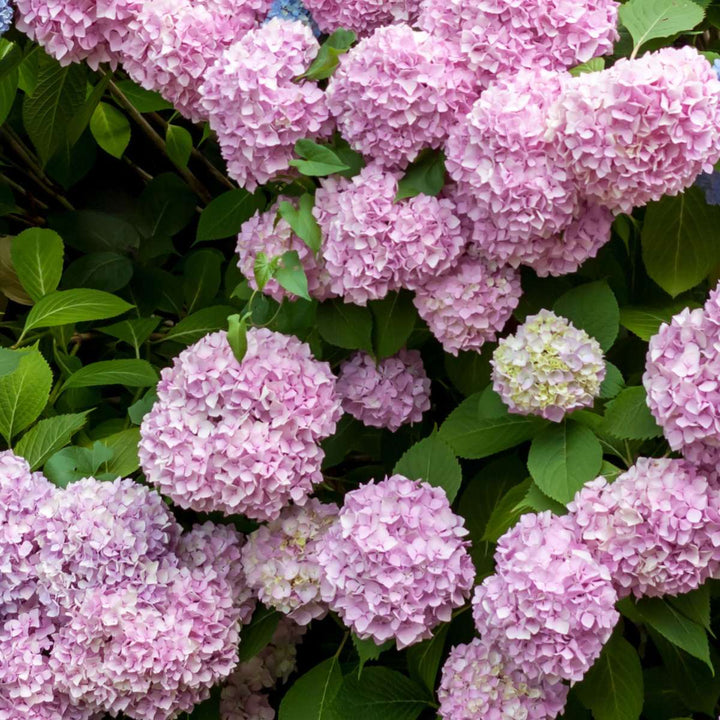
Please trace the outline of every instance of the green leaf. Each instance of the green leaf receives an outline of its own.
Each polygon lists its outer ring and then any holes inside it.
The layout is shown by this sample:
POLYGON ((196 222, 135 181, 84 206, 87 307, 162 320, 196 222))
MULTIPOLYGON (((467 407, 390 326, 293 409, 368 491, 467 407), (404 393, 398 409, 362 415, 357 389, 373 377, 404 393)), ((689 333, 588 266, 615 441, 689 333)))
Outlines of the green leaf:
POLYGON ((115 84, 132 104, 140 113, 147 113, 156 112, 173 108, 172 104, 164 99, 159 93, 147 90, 141 87, 131 80, 116 80, 115 84))
POLYGON ((301 238, 312 251, 316 252, 320 249, 322 238, 320 228, 312 212, 314 205, 314 199, 312 195, 306 193, 299 198, 297 209, 291 201, 280 201, 278 213, 280 217, 287 221, 296 235, 301 238))
POLYGON ((613 399, 624 387, 624 379, 619 369, 612 363, 606 361, 606 376, 600 388, 600 399, 613 399))
POLYGON ((14 351, 22 355, 16 369, 11 373, 0 377, 0 432, 10 446, 12 438, 36 420, 47 404, 52 383, 52 373, 49 366, 40 352, 34 348, 20 351, 14 351))
POLYGON ((140 198, 140 203, 143 225, 142 229, 147 237, 165 236, 172 237, 185 228, 194 217, 197 199, 188 186, 175 173, 165 173, 157 176, 147 184, 140 198))
POLYGON ((283 253, 280 265, 275 269, 274 276, 277 281, 285 290, 294 295, 309 301, 311 300, 308 290, 308 280, 296 249, 283 253))
POLYGON ((0 124, 4 123, 8 116, 12 108, 17 95, 19 74, 17 68, 0 79, 0 124))
POLYGON ((361 639, 356 635, 352 633, 352 639, 353 645, 358 655, 360 662, 358 670, 359 675, 367 662, 377 660, 383 652, 390 649, 395 645, 395 641, 391 639, 378 646, 372 638, 365 639, 361 639))
POLYGON ((557 515, 562 515, 567 513, 566 507, 562 504, 552 499, 540 490, 536 483, 532 482, 523 500, 523 507, 526 507, 535 512, 543 512, 549 510, 557 515))
POLYGON ((522 482, 509 488, 509 489, 492 509, 481 540, 488 542, 496 542, 508 529, 516 524, 521 515, 528 511, 524 504, 524 500, 532 483, 532 479, 528 478, 522 482))
POLYGON ((73 146, 78 142, 88 126, 96 109, 103 98, 110 80, 110 75, 105 75, 100 80, 87 97, 82 107, 73 118, 68 127, 67 134, 67 142, 69 146, 73 146))
POLYGON ((690 619, 662 598, 645 598, 637 603, 636 607, 645 623, 658 632, 667 640, 694 657, 702 661, 713 671, 713 667, 710 659, 708 638, 705 629, 699 624, 690 619))
POLYGON ((129 476, 139 468, 138 446, 140 439, 140 429, 136 427, 124 430, 99 439, 94 445, 101 444, 113 453, 105 462, 103 471, 113 478, 129 476))
POLYGON ((399 201, 406 198, 411 198, 421 194, 436 196, 440 193, 445 183, 446 168, 445 163, 445 157, 442 151, 436 150, 423 150, 418 157, 408 168, 405 174, 398 184, 398 190, 395 200, 399 201))
POLYGON ((247 316, 241 317, 236 314, 228 317, 228 323, 227 340, 233 352, 235 359, 241 364, 246 354, 248 348, 247 333, 247 316))
POLYGON ((65 240, 67 244, 85 253, 108 251, 126 253, 136 250, 140 243, 140 238, 135 227, 124 219, 107 213, 89 210, 65 213, 51 218, 51 225, 65 240))
POLYGON ((412 679, 423 684, 431 693, 433 692, 437 675, 444 652, 447 637, 450 627, 449 623, 444 623, 436 630, 431 638, 408 648, 407 655, 408 668, 412 679))
POLYGON ((600 71, 605 68, 605 59, 601 57, 597 57, 580 64, 570 69, 569 72, 572 76, 577 76, 588 73, 600 71))
POLYGON ((373 338, 373 344, 376 358, 381 359, 394 355, 405 346, 416 325, 417 315, 412 299, 412 294, 406 291, 389 293, 383 300, 370 301, 369 306, 374 317, 373 338))
POLYGON ((663 306, 654 307, 650 306, 624 307, 620 311, 620 324, 646 342, 659 331, 661 324, 670 322, 673 316, 683 310, 688 304, 679 302, 663 306))
POLYGON ((105 319, 119 315, 134 307, 120 298, 109 293, 92 289, 74 289, 63 291, 55 291, 41 298, 30 311, 25 323, 24 334, 33 329, 52 327, 79 322, 105 319))
POLYGON ((242 628, 242 636, 239 648, 239 662, 245 662, 254 657, 268 645, 274 634, 281 616, 277 611, 271 610, 262 605, 258 604, 250 623, 242 628))
POLYGON ((133 275, 133 265, 129 258, 114 252, 99 252, 85 255, 73 262, 66 270, 63 277, 63 286, 67 288, 89 288, 114 292, 124 288, 130 281, 133 275))
POLYGON ((161 321, 159 317, 150 317, 146 318, 135 318, 121 321, 117 323, 97 329, 101 332, 122 341, 135 348, 138 353, 143 344, 148 340, 161 321))
POLYGON ((32 228, 22 232, 16 237, 12 239, 11 250, 12 263, 16 273, 23 287, 34 301, 38 301, 44 296, 57 289, 63 271, 64 244, 59 235, 52 230, 40 228, 32 228))
POLYGON ((555 302, 553 309, 556 313, 570 320, 576 327, 584 330, 598 341, 605 352, 614 344, 619 328, 619 309, 617 301, 607 282, 600 281, 591 283, 574 288, 563 295, 555 302))
POLYGON ((299 159, 290 160, 290 165, 297 168, 303 175, 321 177, 325 177, 331 174, 346 171, 350 169, 329 147, 317 144, 311 140, 304 139, 296 142, 294 150, 299 159))
POLYGON ((592 710, 595 720, 639 720, 642 711, 644 700, 644 686, 641 662, 636 650, 620 633, 615 633, 604 647, 600 656, 576 689, 578 696, 585 706, 592 710))
POLYGON ((440 428, 440 437, 447 442, 460 458, 477 459, 489 456, 520 444, 530 439, 546 426, 546 420, 533 416, 510 415, 505 407, 495 408, 488 412, 487 393, 478 393, 465 399, 448 417, 440 428))
POLYGON ((53 454, 45 463, 43 471, 46 477, 58 487, 65 488, 69 484, 88 477, 94 477, 99 480, 109 480, 116 479, 107 476, 101 469, 105 463, 112 459, 113 451, 99 442, 95 442, 91 448, 73 446, 65 448, 53 454))
POLYGON ((221 281, 221 269, 223 261, 223 255, 213 250, 206 249, 197 251, 188 257, 185 263, 183 286, 183 292, 188 314, 207 306, 217 295, 220 289, 221 281))
POLYGON ((69 443, 73 435, 85 425, 88 412, 83 413, 59 415, 42 420, 24 434, 13 449, 15 453, 25 458, 33 470, 40 468, 47 461, 49 457, 69 443))
POLYGON ((337 655, 322 662, 300 677, 295 682, 285 694, 279 708, 278 720, 335 720, 330 709, 342 685, 343 679, 337 655))
POLYGON ((85 366, 72 374, 63 385, 63 390, 85 387, 97 387, 107 385, 123 385, 127 387, 148 387, 156 384, 159 378, 157 372, 147 361, 140 359, 121 359, 95 362, 85 366))
POLYGON ((711 632, 710 593, 710 589, 709 584, 705 583, 704 585, 693 591, 680 595, 667 598, 668 602, 677 610, 690 619, 702 626, 708 631, 711 632))
POLYGON ((22 49, 20 45, 5 38, 0 38, 0 80, 17 69, 22 61, 23 57, 22 49))
POLYGON ((252 194, 243 189, 235 189, 226 192, 216 198, 203 210, 199 220, 196 238, 197 243, 227 238, 237 235, 240 231, 243 224, 264 207, 264 198, 261 192, 252 194))
POLYGON ((619 393, 616 398, 610 401, 606 407, 604 420, 601 426, 602 432, 609 434, 619 439, 628 440, 645 440, 663 435, 662 430, 657 424, 648 407, 646 392, 643 386, 635 386, 626 388, 619 393))
POLYGON ((325 41, 322 45, 315 59, 305 73, 299 77, 314 80, 320 80, 328 78, 333 74, 339 63, 339 58, 348 51, 355 41, 357 36, 354 32, 347 30, 341 28, 333 32, 325 41))
POLYGON ((570 502, 585 483, 597 477, 601 468, 603 454, 600 442, 591 430, 582 425, 567 420, 559 424, 549 427, 533 438, 528 457, 528 469, 539 488, 551 498, 563 504, 570 502))
POLYGON ((157 399, 157 393, 155 387, 149 389, 141 399, 129 406, 128 411, 128 416, 133 424, 137 425, 141 425, 144 417, 152 408, 157 399))
MULTIPOLYGON (((720 261, 720 245, 715 240, 715 234, 720 223, 720 207, 706 204, 703 190, 692 186, 682 194, 674 197, 665 196, 658 202, 649 203, 646 210, 641 239, 643 260, 648 274, 661 288, 674 297, 700 283, 720 261)), ((693 3, 688 0, 675 0, 681 2, 693 3)))
POLYGON ((74 63, 63 67, 43 52, 38 58, 37 83, 32 94, 26 95, 23 105, 23 121, 25 128, 43 163, 47 162, 63 144, 67 136, 67 130, 75 114, 82 108, 86 97, 87 69, 85 65, 74 63))
POLYGON ((410 447, 397 462, 394 469, 394 473, 401 474, 411 479, 424 481, 433 486, 442 488, 446 493, 450 502, 454 500, 462 482, 462 470, 451 448, 441 439, 437 433, 433 434, 410 447))
POLYGON ((444 361, 445 369, 452 384, 466 397, 483 390, 490 383, 491 373, 490 361, 496 344, 487 344, 483 346, 482 352, 461 352, 456 356, 444 352, 444 361))
POLYGON ((676 34, 690 30, 702 21, 704 17, 704 11, 699 5, 691 0, 631 0, 620 7, 619 14, 620 20, 630 33, 637 48, 649 40, 669 37, 676 34))
POLYGON ((345 303, 338 298, 322 303, 318 306, 317 321, 317 328, 322 338, 327 342, 338 347, 351 350, 358 349, 372 353, 372 338, 373 322, 372 315, 369 309, 345 303))
POLYGON ((193 148, 193 141, 192 136, 188 130, 180 126, 168 124, 166 131, 166 148, 168 156, 178 167, 183 168, 187 167, 193 148))
POLYGON ((179 322, 165 335, 164 340, 169 340, 187 345, 192 344, 208 333, 227 328, 227 317, 236 312, 232 306, 211 306, 190 315, 179 322))
POLYGON ((108 103, 100 102, 93 113, 90 122, 90 129, 93 136, 100 147, 113 157, 121 159, 131 139, 131 131, 130 124, 124 113, 108 103))
POLYGON ((367 667, 359 678, 356 672, 345 676, 341 687, 337 694, 332 707, 337 720, 414 720, 430 703, 425 689, 398 672, 384 667, 367 667))
POLYGON ((14 350, 7 348, 0 348, 0 377, 3 377, 15 371, 19 365, 24 353, 22 350, 14 350))

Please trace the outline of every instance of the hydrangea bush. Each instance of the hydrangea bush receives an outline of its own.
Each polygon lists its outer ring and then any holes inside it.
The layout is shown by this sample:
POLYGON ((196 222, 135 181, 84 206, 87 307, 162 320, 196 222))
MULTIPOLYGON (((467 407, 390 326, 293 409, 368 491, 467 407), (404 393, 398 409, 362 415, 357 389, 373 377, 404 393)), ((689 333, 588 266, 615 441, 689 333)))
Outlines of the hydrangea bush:
POLYGON ((697 0, 0 0, 0 720, 717 720, 720 714, 720 1, 697 0))

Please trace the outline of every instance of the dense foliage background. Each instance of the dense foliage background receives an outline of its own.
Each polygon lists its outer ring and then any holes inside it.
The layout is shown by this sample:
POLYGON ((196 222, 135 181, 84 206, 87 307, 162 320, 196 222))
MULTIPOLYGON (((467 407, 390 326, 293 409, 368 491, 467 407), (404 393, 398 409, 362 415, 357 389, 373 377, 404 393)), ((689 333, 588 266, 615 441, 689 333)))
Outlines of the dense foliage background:
MULTIPOLYGON (((342 504, 344 494, 365 481, 398 471, 443 487, 469 529, 478 580, 492 572, 494 543, 524 512, 550 509, 561 515, 577 489, 599 474, 613 479, 642 456, 663 457, 670 451, 648 409, 641 381, 649 338, 681 308, 700 306, 720 275, 720 208, 698 186, 615 219, 612 241, 573 275, 543 279, 523 269, 523 297, 507 331, 541 308, 552 308, 598 339, 609 362, 601 396, 593 409, 577 411, 557 425, 532 416, 509 415, 489 391, 491 344, 478 353, 446 354, 417 315, 409 292, 394 293, 365 307, 304 299, 279 303, 250 289, 237 267, 236 236, 244 222, 273 203, 279 193, 301 197, 344 162, 344 176, 355 174, 363 160, 338 138, 322 147, 310 142, 297 145, 299 179, 274 182, 251 193, 227 179, 216 141, 208 126, 190 124, 157 94, 143 90, 119 71, 73 64, 64 67, 14 29, 0 40, 0 303, 0 433, 4 443, 60 487, 90 475, 102 480, 131 476, 142 482, 137 453, 140 421, 154 402, 158 373, 185 347, 230 323, 236 346, 242 346, 243 316, 251 323, 298 336, 334 368, 357 348, 384 359, 404 347, 419 349, 432 384, 432 408, 420 422, 393 432, 365 427, 347 414, 325 446, 321 498, 342 504)), ((622 720, 717 717, 720 694, 720 647, 717 642, 720 586, 713 580, 686 596, 620 602, 623 619, 594 669, 571 690, 566 719, 622 720)), ((450 646, 470 639, 474 632, 468 604, 428 640, 405 651, 356 639, 332 616, 312 624, 299 650, 298 670, 273 697, 282 720, 337 717, 346 720, 408 720, 435 717, 437 674, 450 646)), ((705 11, 701 20, 683 3, 632 0, 639 17, 630 32, 624 27, 613 59, 629 56, 641 38, 643 50, 689 43, 719 58, 720 2, 697 2, 705 11)), ((430 152, 413 164, 401 186, 406 195, 440 192, 444 176, 442 155, 430 152)), ((248 661, 269 642, 279 614, 261 609, 242 634, 241 661, 248 661)), ((299 295, 307 294, 304 274, 295 257, 284 259, 278 281, 299 295)), ((303 238, 319 231, 303 204, 290 223, 303 238)), ((195 709, 192 718, 218 719, 216 697, 195 709)), ((247 532, 257 525, 243 517, 212 517, 247 532)), ((202 517, 177 508, 177 516, 187 527, 202 517)), ((267 257, 266 278, 278 269, 267 257)))

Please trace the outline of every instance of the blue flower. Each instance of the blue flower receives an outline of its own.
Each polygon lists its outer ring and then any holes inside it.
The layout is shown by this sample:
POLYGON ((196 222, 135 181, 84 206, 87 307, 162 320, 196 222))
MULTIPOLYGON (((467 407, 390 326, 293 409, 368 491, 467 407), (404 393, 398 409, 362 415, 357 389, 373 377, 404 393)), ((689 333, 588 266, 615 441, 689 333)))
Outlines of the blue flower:
POLYGON ((319 37, 321 33, 319 28, 313 19, 310 11, 306 8, 301 0, 273 0, 266 22, 274 18, 278 18, 291 21, 300 21, 305 23, 310 26, 316 37, 319 37))
POLYGON ((0 36, 9 30, 12 24, 13 16, 13 9, 9 1, 10 0, 0 0, 0 36))
POLYGON ((713 68, 715 71, 719 79, 720 79, 720 59, 715 59, 713 63, 713 68))
POLYGON ((695 185, 702 189, 705 194, 707 204, 712 205, 720 205, 720 172, 714 171, 715 172, 700 174, 696 180, 695 185))

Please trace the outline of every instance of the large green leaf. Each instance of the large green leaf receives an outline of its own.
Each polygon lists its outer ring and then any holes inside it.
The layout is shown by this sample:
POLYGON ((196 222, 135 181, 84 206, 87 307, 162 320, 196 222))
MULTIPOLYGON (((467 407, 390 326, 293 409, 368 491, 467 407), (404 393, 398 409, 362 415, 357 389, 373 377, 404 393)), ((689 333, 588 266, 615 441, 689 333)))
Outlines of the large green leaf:
POLYGON ((607 405, 603 422, 601 426, 602 432, 609 434, 616 438, 630 440, 645 440, 662 435, 662 430, 657 424, 648 407, 646 391, 643 386, 632 386, 624 389, 607 405))
POLYGON ((100 252, 84 255, 72 263, 65 272, 63 278, 63 287, 68 288, 89 288, 114 292, 124 288, 131 280, 133 273, 133 265, 129 258, 115 252, 100 252))
POLYGON ((450 625, 446 622, 436 629, 432 638, 410 647, 407 652, 408 666, 411 678, 423 684, 429 691, 433 692, 437 675, 443 655, 450 625))
POLYGON ((601 655, 577 688, 576 692, 585 706, 592 710, 595 720, 638 720, 642 711, 644 698, 644 690, 642 669, 639 657, 634 647, 617 632, 603 648, 601 655))
POLYGON ((656 334, 663 323, 669 323, 673 316, 690 304, 680 301, 663 306, 633 306, 625 307, 620 310, 620 324, 646 342, 656 334))
POLYGON ((642 233, 642 253, 645 266, 650 277, 668 293, 674 297, 700 283, 720 261, 720 243, 716 242, 717 229, 720 225, 720 206, 707 205, 702 189, 691 187, 682 194, 674 197, 667 196, 647 206, 642 233))
POLYGON ((131 139, 131 127, 126 115, 115 107, 107 103, 100 102, 95 109, 90 121, 90 130, 98 145, 109 154, 118 159, 122 157, 131 139))
POLYGON ((619 328, 619 309, 617 301, 607 282, 600 281, 591 283, 574 288, 563 295, 556 301, 553 308, 556 313, 572 321, 575 326, 586 331, 590 335, 598 340, 603 350, 607 351, 613 344, 617 336, 619 328))
POLYGON ((171 328, 164 339, 187 345, 195 342, 208 333, 227 328, 227 318, 237 311, 232 307, 223 305, 207 307, 183 319, 176 325, 171 328))
POLYGON ((30 311, 25 324, 24 333, 37 328, 56 327, 62 325, 86 321, 105 319, 119 315, 134 307, 120 298, 104 291, 89 289, 74 289, 63 291, 55 291, 43 297, 30 311))
POLYGON ((267 646, 274 634, 281 616, 277 611, 269 609, 259 603, 250 623, 242 628, 242 636, 239 648, 239 662, 245 662, 254 657, 267 646))
POLYGON ((290 226, 295 234, 314 252, 319 251, 322 241, 321 230, 313 214, 314 197, 306 193, 300 197, 296 205, 289 201, 280 201, 278 213, 290 226))
POLYGON ((111 336, 134 347, 138 354, 142 346, 150 337, 162 320, 158 317, 149 317, 147 318, 135 318, 121 321, 105 327, 98 328, 99 331, 111 336))
POLYGON ((451 448, 437 433, 433 434, 410 447, 395 465, 394 472, 415 480, 422 480, 434 486, 442 488, 446 493, 450 502, 454 500, 462 481, 462 470, 451 448))
POLYGON ((166 149, 168 156, 178 167, 182 168, 187 167, 193 148, 193 141, 192 136, 186 128, 172 124, 168 124, 166 131, 166 149))
POLYGON ((533 438, 528 458, 528 469, 539 488, 552 499, 564 504, 568 503, 582 487, 585 483, 597 477, 601 468, 603 452, 600 442, 591 430, 584 426, 568 420, 549 427, 533 438))
POLYGON ((221 269, 223 258, 221 254, 213 250, 206 249, 195 252, 186 260, 183 284, 183 293, 189 314, 206 306, 213 300, 219 291, 221 282, 221 269))
POLYGON ((381 645, 376 644, 373 638, 361 639, 353 632, 352 637, 353 646, 358 655, 360 661, 358 671, 360 674, 367 662, 377 660, 383 652, 390 649, 395 646, 395 642, 392 638, 381 645))
POLYGON ((704 11, 697 3, 690 0, 632 0, 620 6, 619 12, 620 20, 630 33, 637 48, 649 40, 667 37, 692 29, 704 19, 704 11))
POLYGON ((23 435, 14 448, 14 452, 27 460, 33 470, 39 468, 55 453, 69 443, 73 435, 85 425, 87 418, 87 413, 59 415, 42 420, 23 435))
POLYGON ((94 444, 103 446, 111 452, 109 459, 105 462, 104 469, 112 478, 129 476, 139 468, 138 446, 140 439, 140 430, 137 426, 101 438, 94 444))
POLYGON ((335 153, 331 148, 316 143, 310 140, 304 139, 296 142, 295 147, 295 153, 300 159, 291 160, 289 164, 298 169, 303 175, 323 177, 350 169, 335 153))
POLYGON ((10 445, 12 437, 35 421, 47 404, 52 383, 52 374, 50 368, 42 355, 36 348, 20 351, 22 355, 17 368, 11 373, 0 377, 0 433, 10 445))
POLYGON ((334 720, 331 707, 342 685, 343 679, 337 656, 333 656, 316 666, 296 680, 284 696, 279 707, 279 720, 334 720))
POLYGON ((411 294, 406 292, 393 293, 387 295, 384 299, 370 302, 369 305, 374 317, 373 342, 376 357, 380 359, 395 355, 406 343, 414 329, 417 319, 417 313, 413 304, 411 294))
POLYGON ((62 275, 64 251, 63 241, 58 234, 51 230, 42 228, 32 228, 22 232, 12 240, 11 251, 13 266, 22 285, 32 299, 37 301, 52 291, 56 290, 62 275))
POLYGON ((438 150, 424 150, 408 168, 404 176, 399 180, 396 201, 417 196, 421 194, 436 196, 441 192, 445 182, 446 171, 444 154, 438 150))
POLYGON ((372 352, 372 341, 373 319, 370 309, 344 303, 340 300, 336 299, 319 304, 317 318, 317 327, 322 338, 327 342, 338 347, 349 349, 358 349, 372 352))
POLYGON ((519 484, 511 486, 492 509, 486 525, 485 530, 481 539, 485 542, 495 542, 509 529, 516 524, 518 519, 529 510, 525 504, 525 499, 533 481, 528 478, 519 484))
POLYGON ((196 238, 196 242, 203 242, 231 237, 239 233, 243 224, 264 207, 264 199, 262 193, 251 194, 243 189, 234 189, 226 192, 213 200, 203 211, 199 220, 196 238))
POLYGON ((67 390, 71 388, 94 387, 99 387, 107 385, 123 385, 129 387, 149 387, 156 384, 159 378, 156 370, 146 360, 138 359, 126 359, 122 360, 112 360, 95 362, 85 366, 73 373, 64 383, 63 390, 67 390))

